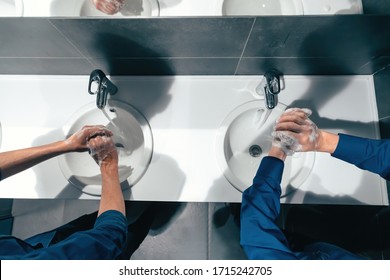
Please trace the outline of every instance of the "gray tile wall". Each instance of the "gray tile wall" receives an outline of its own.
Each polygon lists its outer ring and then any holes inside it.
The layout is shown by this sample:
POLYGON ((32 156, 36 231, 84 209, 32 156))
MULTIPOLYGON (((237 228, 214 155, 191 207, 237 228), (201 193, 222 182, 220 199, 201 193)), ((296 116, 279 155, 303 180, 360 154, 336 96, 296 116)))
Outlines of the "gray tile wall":
POLYGON ((377 101, 379 122, 380 126, 381 138, 385 138, 390 139, 390 58, 388 62, 389 66, 378 72, 374 75, 374 79, 375 89, 377 101))
POLYGON ((4 198, 0 199, 0 236, 1 234, 8 235, 6 234, 11 234, 13 221, 12 212, 13 199, 2 199, 4 198))
MULTIPOLYGON (((375 91, 377 102, 379 122, 380 132, 382 139, 390 139, 390 59, 387 57, 387 67, 385 67, 381 70, 374 74, 374 79, 375 91)), ((388 180, 387 184, 388 196, 390 202, 390 183, 388 180)))
POLYGON ((388 0, 362 0, 364 14, 390 14, 390 1, 388 0))
POLYGON ((347 16, 320 17, 316 16, 262 17, 220 17, 126 19, 19 18, 0 18, 0 74, 24 74, 85 75, 90 73, 92 69, 99 68, 112 75, 254 75, 261 74, 271 67, 275 67, 287 74, 317 74, 321 75, 372 74, 381 69, 390 56, 390 32, 383 32, 390 29, 390 16, 370 16, 353 15, 347 16))

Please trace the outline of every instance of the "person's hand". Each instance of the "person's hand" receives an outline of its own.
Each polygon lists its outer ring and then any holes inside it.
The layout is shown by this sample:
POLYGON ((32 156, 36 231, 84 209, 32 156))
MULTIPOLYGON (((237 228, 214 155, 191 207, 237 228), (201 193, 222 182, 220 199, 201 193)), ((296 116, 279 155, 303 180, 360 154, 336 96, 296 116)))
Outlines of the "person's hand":
POLYGON ((292 108, 288 109, 281 115, 274 128, 273 137, 273 145, 282 149, 288 156, 295 152, 316 151, 322 136, 321 132, 316 125, 308 118, 312 113, 310 109, 292 108))
POLYGON ((83 152, 88 150, 89 148, 87 144, 88 144, 89 139, 90 139, 99 135, 101 136, 105 135, 110 137, 114 134, 109 130, 101 125, 89 126, 87 125, 72 135, 67 139, 66 138, 65 143, 67 146, 69 151, 74 152, 83 152))
POLYGON ((89 151, 91 155, 96 162, 101 168, 106 167, 113 167, 118 168, 118 155, 116 147, 111 136, 103 135, 98 135, 93 137, 88 140, 88 144, 89 151))
POLYGON ((100 11, 109 15, 112 15, 118 13, 122 8, 125 2, 125 0, 92 0, 93 5, 100 11))

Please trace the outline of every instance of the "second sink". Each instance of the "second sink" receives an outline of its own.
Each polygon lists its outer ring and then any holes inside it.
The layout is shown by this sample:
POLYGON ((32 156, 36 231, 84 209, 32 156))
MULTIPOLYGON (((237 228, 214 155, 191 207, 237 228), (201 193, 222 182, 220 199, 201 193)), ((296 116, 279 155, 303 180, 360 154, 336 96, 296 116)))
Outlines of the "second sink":
POLYGON ((217 0, 218 9, 222 10, 222 15, 303 15, 303 12, 301 0, 248 0, 244 1, 232 0, 217 0))
MULTIPOLYGON (((227 180, 237 189, 242 192, 251 185, 260 163, 263 157, 266 156, 272 145, 272 138, 271 134, 275 123, 279 117, 286 109, 286 105, 280 103, 272 110, 265 109, 264 100, 256 100, 241 105, 232 111, 224 120, 218 132, 216 144, 218 162, 227 180)), ((286 196, 292 190, 298 189, 311 172, 315 158, 315 153, 296 153, 294 156, 287 157, 281 185, 282 189, 282 196, 286 196)))
POLYGON ((19 17, 23 15, 23 1, 21 0, 0 0, 0 17, 19 17))

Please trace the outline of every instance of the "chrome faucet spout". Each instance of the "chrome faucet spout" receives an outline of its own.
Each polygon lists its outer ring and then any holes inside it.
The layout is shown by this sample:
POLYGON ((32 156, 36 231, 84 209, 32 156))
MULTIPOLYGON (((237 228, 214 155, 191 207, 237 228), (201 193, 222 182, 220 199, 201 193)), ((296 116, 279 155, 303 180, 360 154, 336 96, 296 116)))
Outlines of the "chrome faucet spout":
POLYGON ((96 104, 99 109, 104 109, 107 103, 108 95, 113 95, 117 92, 117 88, 106 76, 103 71, 97 69, 91 72, 89 81, 88 90, 89 94, 95 95, 96 94, 97 95, 96 104), (92 90, 92 85, 94 84, 97 83, 97 86, 95 91, 92 90))
POLYGON ((271 93, 268 89, 268 88, 265 87, 264 90, 265 102, 267 110, 268 109, 273 109, 277 106, 278 102, 278 95, 276 94, 271 93))
POLYGON ((282 74, 281 72, 275 69, 271 69, 271 70, 266 72, 262 81, 258 87, 262 88, 264 94, 265 104, 267 109, 272 109, 276 107, 278 103, 278 95, 281 89, 280 86, 280 77, 282 74))

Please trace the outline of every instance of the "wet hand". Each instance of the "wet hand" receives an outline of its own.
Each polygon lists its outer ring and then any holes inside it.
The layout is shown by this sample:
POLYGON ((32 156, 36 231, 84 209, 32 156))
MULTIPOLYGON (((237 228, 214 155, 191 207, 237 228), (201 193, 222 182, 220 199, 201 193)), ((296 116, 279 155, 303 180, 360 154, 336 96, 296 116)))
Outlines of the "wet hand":
POLYGON ((109 15, 112 15, 118 13, 122 8, 125 2, 125 0, 92 0, 93 5, 100 11, 109 15))
POLYGON ((273 145, 282 149, 288 156, 295 152, 316 151, 322 139, 322 132, 309 118, 311 111, 310 109, 290 108, 281 115, 275 126, 272 134, 273 138, 273 145))
POLYGON ((99 136, 97 135, 103 136, 103 135, 111 137, 113 133, 105 127, 101 125, 99 125, 91 126, 87 125, 72 135, 67 139, 66 138, 65 143, 67 146, 69 151, 81 152, 86 151, 89 149, 88 144, 87 146, 89 140, 94 137, 99 136))
POLYGON ((103 135, 97 135, 89 139, 87 144, 91 155, 96 162, 101 168, 105 167, 109 167, 109 166, 117 168, 118 164, 118 155, 116 147, 111 136, 103 135))

